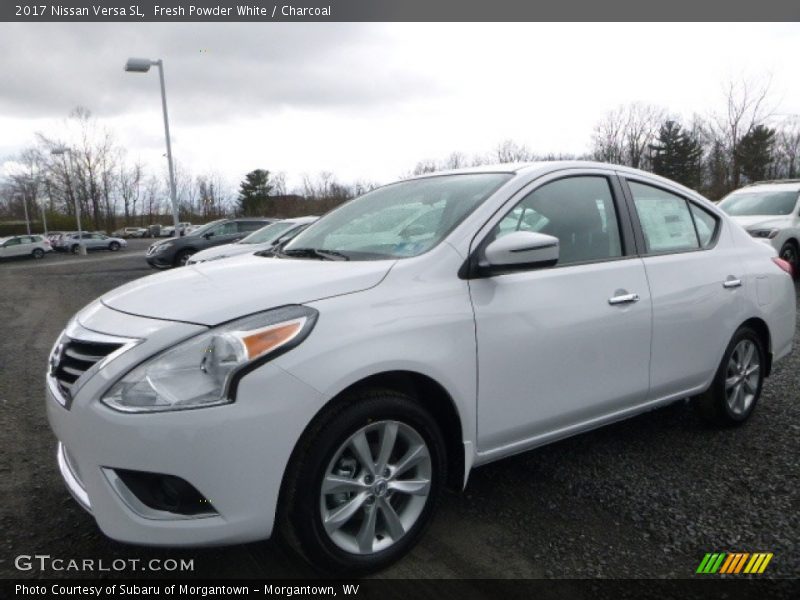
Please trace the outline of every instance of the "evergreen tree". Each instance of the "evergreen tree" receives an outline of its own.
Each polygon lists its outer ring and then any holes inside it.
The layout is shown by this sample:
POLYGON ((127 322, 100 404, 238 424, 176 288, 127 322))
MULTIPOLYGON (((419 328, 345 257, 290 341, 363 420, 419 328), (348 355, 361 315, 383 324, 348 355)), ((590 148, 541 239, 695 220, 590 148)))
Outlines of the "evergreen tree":
POLYGON ((766 179, 768 170, 773 158, 776 130, 759 124, 742 137, 737 149, 737 162, 741 175, 751 182, 766 179))
POLYGON ((245 179, 240 183, 239 195, 238 199, 240 211, 244 216, 264 216, 271 212, 271 207, 270 195, 273 186, 270 181, 270 172, 263 169, 256 169, 246 174, 245 179))
POLYGON ((667 120, 661 126, 655 143, 651 145, 653 172, 695 189, 702 184, 702 159, 703 151, 701 142, 694 133, 683 130, 680 124, 672 120, 667 120))

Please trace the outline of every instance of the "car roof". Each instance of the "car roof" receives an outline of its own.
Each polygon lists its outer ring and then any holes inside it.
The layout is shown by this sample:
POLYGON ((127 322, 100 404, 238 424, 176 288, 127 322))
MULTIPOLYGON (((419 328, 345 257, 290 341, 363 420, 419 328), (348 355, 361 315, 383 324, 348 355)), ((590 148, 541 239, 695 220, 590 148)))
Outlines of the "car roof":
POLYGON ((731 193, 746 192, 775 191, 795 191, 800 192, 800 180, 776 180, 772 181, 755 182, 737 190, 731 193))
POLYGON ((685 194, 695 198, 704 198, 698 192, 676 182, 650 172, 626 166, 595 161, 577 160, 560 160, 556 161, 541 161, 521 163, 494 164, 458 169, 433 172, 410 178, 411 180, 453 174, 490 173, 505 173, 532 180, 539 176, 558 171, 572 169, 601 169, 607 171, 614 171, 624 175, 634 177, 639 176, 653 183, 662 183, 666 186, 680 190, 685 194))

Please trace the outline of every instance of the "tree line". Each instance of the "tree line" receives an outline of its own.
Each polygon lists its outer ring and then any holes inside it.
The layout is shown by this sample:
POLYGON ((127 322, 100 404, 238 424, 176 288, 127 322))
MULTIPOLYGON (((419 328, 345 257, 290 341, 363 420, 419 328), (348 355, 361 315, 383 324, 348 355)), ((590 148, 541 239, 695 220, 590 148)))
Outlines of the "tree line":
MULTIPOLYGON (((469 156, 457 151, 442 159, 423 159, 401 177, 482 164, 574 159, 584 159, 626 165, 660 174, 692 188, 715 200, 746 183, 759 180, 800 177, 800 118, 796 115, 779 115, 771 103, 768 86, 731 81, 725 89, 722 109, 709 115, 684 118, 658 106, 636 102, 608 111, 594 127, 586 154, 540 154, 513 140, 505 140, 485 154, 469 156)), ((74 229, 76 205, 82 213, 84 229, 110 231, 119 226, 139 226, 171 222, 171 204, 166 169, 157 173, 129 157, 112 132, 81 106, 70 113, 60 138, 37 133, 34 144, 13 157, 15 169, 0 181, 0 221, 20 221, 27 207, 34 222, 44 213, 50 229, 74 229)), ((299 185, 287 190, 286 173, 260 168, 248 172, 235 190, 218 172, 192 173, 181 163, 176 164, 176 189, 181 221, 203 222, 231 215, 286 217, 322 213, 377 186, 374 182, 341 183, 331 172, 303 176, 299 185)))

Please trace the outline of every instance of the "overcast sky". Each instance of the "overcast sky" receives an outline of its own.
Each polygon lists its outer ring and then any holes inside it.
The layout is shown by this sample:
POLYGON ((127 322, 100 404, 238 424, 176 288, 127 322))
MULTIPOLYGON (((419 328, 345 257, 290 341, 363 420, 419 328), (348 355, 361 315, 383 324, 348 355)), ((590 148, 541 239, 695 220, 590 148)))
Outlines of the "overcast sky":
POLYGON ((456 150, 469 154, 486 152, 508 137, 538 152, 583 152, 589 149, 592 127, 604 113, 623 103, 638 101, 664 106, 679 115, 704 114, 722 107, 724 83, 732 79, 771 80, 771 95, 779 113, 800 114, 800 26, 796 24, 300 24, 0 24, 0 163, 33 141, 36 130, 58 135, 64 119, 75 105, 85 105, 114 132, 131 157, 162 169, 164 145, 157 74, 126 74, 122 67, 128 55, 164 59, 175 159, 196 173, 214 170, 235 184, 254 167, 286 172, 295 184, 302 173, 333 172, 343 181, 362 179, 387 182, 410 170, 419 159, 442 158, 456 150))

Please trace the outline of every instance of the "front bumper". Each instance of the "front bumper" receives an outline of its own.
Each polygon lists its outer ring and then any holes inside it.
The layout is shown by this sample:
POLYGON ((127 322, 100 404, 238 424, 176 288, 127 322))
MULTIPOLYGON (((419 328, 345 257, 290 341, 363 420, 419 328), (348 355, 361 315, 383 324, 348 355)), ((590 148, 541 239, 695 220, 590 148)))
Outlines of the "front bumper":
MULTIPOLYGON (((246 375, 239 384, 236 401, 228 405, 190 410, 145 414, 121 414, 98 400, 117 376, 125 372, 154 349, 149 339, 110 361, 77 390, 68 410, 55 399, 57 388, 47 385, 47 415, 58 442, 58 465, 68 490, 85 509, 89 510, 104 533, 114 539, 131 543, 168 546, 229 544, 268 538, 272 532, 283 473, 297 441, 309 420, 322 404, 319 393, 270 362, 246 375), (189 482, 212 504, 214 513, 190 516, 146 509, 115 475, 118 469, 171 475, 189 482)), ((139 321, 153 321, 119 314, 118 318, 139 321)), ((104 314, 117 312, 103 308, 104 314)), ((173 329, 179 324, 168 324, 173 329)))

